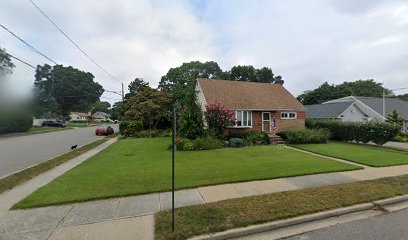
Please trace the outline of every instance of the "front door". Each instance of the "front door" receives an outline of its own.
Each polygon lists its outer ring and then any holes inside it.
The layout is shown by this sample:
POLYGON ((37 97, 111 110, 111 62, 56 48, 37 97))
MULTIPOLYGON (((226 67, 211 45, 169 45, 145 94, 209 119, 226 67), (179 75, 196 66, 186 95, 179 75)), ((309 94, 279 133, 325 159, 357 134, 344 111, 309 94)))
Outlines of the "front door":
POLYGON ((262 112, 262 131, 268 133, 272 132, 271 131, 271 116, 270 112, 262 112))

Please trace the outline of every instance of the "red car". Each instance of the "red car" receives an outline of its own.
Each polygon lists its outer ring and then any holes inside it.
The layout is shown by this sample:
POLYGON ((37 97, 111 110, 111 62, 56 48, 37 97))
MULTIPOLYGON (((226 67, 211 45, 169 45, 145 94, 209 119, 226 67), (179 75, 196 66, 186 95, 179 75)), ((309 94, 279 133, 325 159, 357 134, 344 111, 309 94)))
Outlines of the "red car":
POLYGON ((110 135, 114 133, 114 131, 112 127, 108 126, 100 126, 102 127, 97 127, 95 131, 95 133, 97 136, 102 135, 110 135))

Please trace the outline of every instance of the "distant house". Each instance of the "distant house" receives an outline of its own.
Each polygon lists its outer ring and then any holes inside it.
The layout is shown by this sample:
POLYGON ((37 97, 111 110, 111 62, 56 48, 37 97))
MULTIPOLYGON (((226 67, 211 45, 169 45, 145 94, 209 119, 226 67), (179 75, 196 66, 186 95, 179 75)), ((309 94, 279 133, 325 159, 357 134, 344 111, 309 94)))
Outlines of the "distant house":
POLYGON ((408 103, 396 98, 385 98, 385 118, 383 116, 384 106, 383 108, 384 103, 383 98, 349 96, 325 102, 321 104, 311 105, 306 105, 307 111, 307 118, 314 119, 337 119, 343 121, 352 121, 356 122, 361 121, 365 121, 375 119, 384 121, 389 114, 395 110, 399 113, 400 117, 404 118, 403 132, 408 132, 408 103))
POLYGON ((230 128, 230 131, 260 131, 268 133, 276 132, 305 127, 306 109, 298 100, 281 85, 277 84, 248 82, 240 81, 218 80, 198 79, 196 87, 199 102, 203 111, 205 111, 205 105, 217 102, 229 109, 235 111, 236 121, 235 125, 230 128))
POLYGON ((102 112, 95 112, 92 116, 94 120, 94 121, 99 122, 107 121, 111 119, 109 119, 110 115, 108 113, 102 112))
POLYGON ((92 119, 92 117, 90 113, 73 112, 71 112, 69 116, 70 116, 70 120, 73 121, 91 121, 92 119))

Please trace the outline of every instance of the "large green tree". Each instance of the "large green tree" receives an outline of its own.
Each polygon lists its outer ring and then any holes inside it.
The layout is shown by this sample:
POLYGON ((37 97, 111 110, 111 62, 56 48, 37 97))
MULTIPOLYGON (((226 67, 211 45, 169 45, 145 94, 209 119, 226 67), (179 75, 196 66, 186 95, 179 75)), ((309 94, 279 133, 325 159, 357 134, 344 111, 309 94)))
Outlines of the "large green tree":
POLYGON ((302 94, 298 96, 298 100, 305 104, 305 105, 316 104, 335 99, 348 96, 353 96, 376 97, 382 97, 384 90, 387 96, 393 93, 389 90, 383 87, 381 83, 375 82, 372 78, 367 80, 360 80, 353 82, 344 82, 341 84, 335 85, 331 85, 325 82, 316 89, 303 92, 302 94))
POLYGON ((272 83, 283 84, 284 82, 281 76, 275 76, 271 68, 265 67, 258 69, 250 65, 240 65, 230 68, 232 69, 228 72, 229 76, 229 79, 233 80, 242 81, 256 82, 265 83, 272 83))
POLYGON ((400 117, 399 113, 395 110, 394 110, 387 116, 386 121, 386 122, 390 123, 394 125, 397 125, 402 127, 403 125, 404 119, 401 117, 400 117))
POLYGON ((6 50, 0 47, 0 76, 7 74, 11 74, 13 69, 15 66, 13 62, 12 63, 11 58, 9 54, 7 54, 6 50))
POLYGON ((111 109, 110 110, 111 119, 114 120, 121 120, 123 117, 124 112, 123 107, 123 102, 121 101, 114 103, 111 109))
POLYGON ((166 75, 162 76, 159 85, 159 89, 166 92, 171 94, 174 98, 174 100, 179 102, 183 107, 187 104, 189 93, 194 90, 197 78, 219 79, 223 77, 223 72, 216 62, 212 61, 206 62, 204 63, 197 61, 187 63, 183 63, 180 67, 172 68, 168 71, 166 75))
POLYGON ((148 87, 136 92, 130 95, 128 100, 125 103, 125 120, 135 120, 142 121, 145 127, 149 129, 155 128, 161 121, 169 121, 171 117, 172 100, 170 94, 159 90, 148 87))
POLYGON ((60 65, 51 66, 46 64, 43 66, 37 66, 34 85, 35 98, 37 107, 36 114, 38 117, 47 113, 56 116, 68 116, 70 111, 88 111, 92 109, 92 105, 99 101, 100 97, 104 91, 103 87, 98 83, 94 81, 94 77, 91 73, 82 71, 71 66, 67 67, 60 65))
POLYGON ((91 111, 93 113, 98 112, 102 112, 109 113, 110 107, 111 109, 111 104, 109 102, 103 101, 99 101, 92 104, 91 111))

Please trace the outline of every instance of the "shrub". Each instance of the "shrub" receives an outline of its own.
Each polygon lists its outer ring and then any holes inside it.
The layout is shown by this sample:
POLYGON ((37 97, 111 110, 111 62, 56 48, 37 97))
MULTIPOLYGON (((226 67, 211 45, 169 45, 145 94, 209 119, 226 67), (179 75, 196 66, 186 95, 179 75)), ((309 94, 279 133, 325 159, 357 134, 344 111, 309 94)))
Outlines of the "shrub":
POLYGON ((143 123, 140 121, 121 121, 119 125, 120 134, 124 137, 133 137, 137 135, 143 128, 143 123))
POLYGON ((203 136, 204 123, 203 122, 203 115, 199 105, 198 104, 196 100, 196 96, 194 91, 194 96, 189 100, 188 105, 187 107, 182 110, 179 114, 179 132, 180 136, 186 138, 194 140, 195 139, 203 136))
POLYGON ((353 141, 366 143, 371 141, 379 145, 382 145, 393 138, 400 132, 400 127, 388 123, 375 120, 363 122, 343 122, 334 120, 326 121, 310 120, 306 120, 306 127, 314 129, 319 128, 328 129, 331 133, 331 139, 341 141, 353 141))
POLYGON ((238 148, 239 148, 244 146, 244 141, 242 139, 238 138, 231 138, 229 141, 229 147, 238 148))
POLYGON ((408 142, 408 134, 405 134, 401 133, 399 134, 392 139, 393 141, 402 142, 408 142))
POLYGON ((18 113, 10 113, 2 115, 1 113, 0 118, 0 134, 6 133, 10 133, 27 132, 32 126, 33 122, 33 118, 30 114, 18 113))
POLYGON ((215 138, 210 137, 206 137, 204 138, 198 138, 194 140, 192 140, 185 138, 178 138, 176 142, 177 146, 177 150, 183 151, 204 150, 209 150, 213 149, 222 148, 224 143, 220 140, 215 138))
POLYGON ((235 124, 235 112, 227 109, 220 105, 220 103, 215 102, 214 104, 206 105, 206 109, 205 118, 208 125, 208 127, 209 131, 217 137, 221 139, 224 139, 226 132, 227 127, 232 126, 235 124))
POLYGON ((268 135, 266 133, 262 132, 232 132, 227 136, 230 138, 239 138, 244 140, 244 144, 247 146, 258 145, 269 145, 270 143, 270 139, 268 135))
POLYGON ((323 143, 327 143, 330 137, 330 133, 328 130, 324 129, 301 129, 297 130, 294 130, 283 132, 278 133, 281 137, 289 143, 292 144, 308 144, 323 143))

